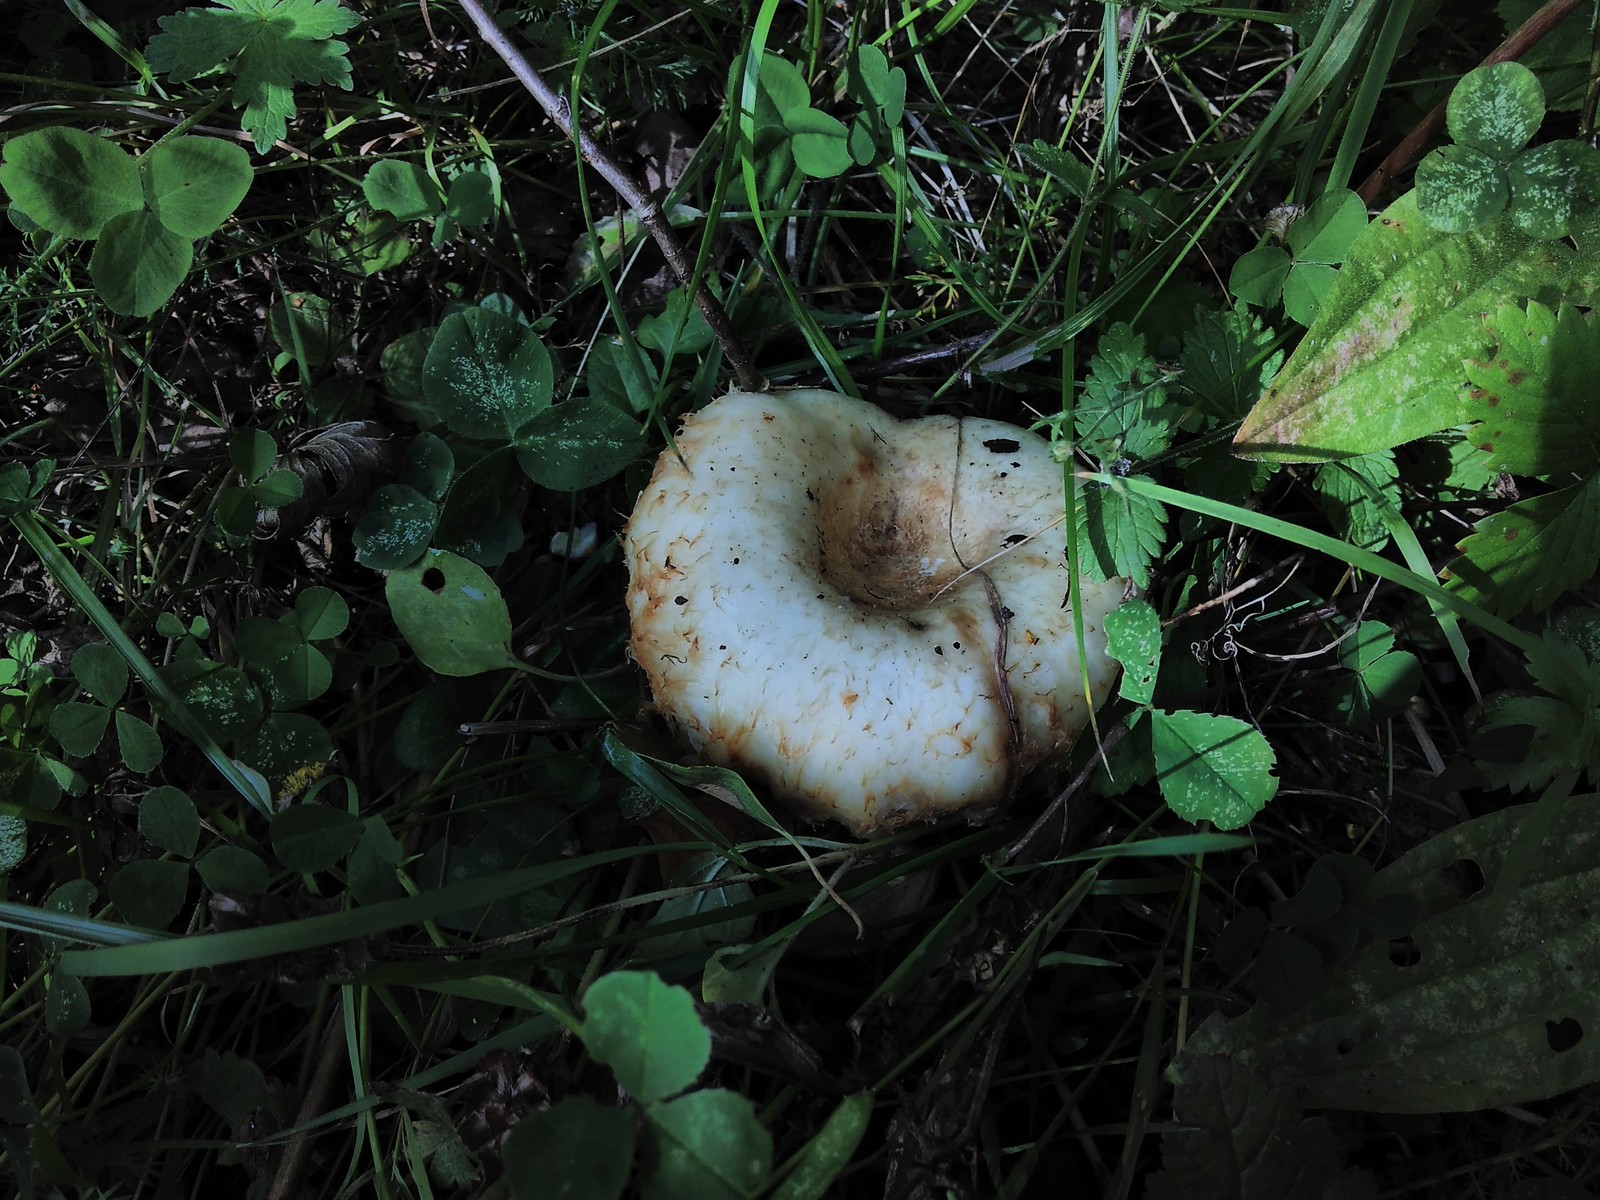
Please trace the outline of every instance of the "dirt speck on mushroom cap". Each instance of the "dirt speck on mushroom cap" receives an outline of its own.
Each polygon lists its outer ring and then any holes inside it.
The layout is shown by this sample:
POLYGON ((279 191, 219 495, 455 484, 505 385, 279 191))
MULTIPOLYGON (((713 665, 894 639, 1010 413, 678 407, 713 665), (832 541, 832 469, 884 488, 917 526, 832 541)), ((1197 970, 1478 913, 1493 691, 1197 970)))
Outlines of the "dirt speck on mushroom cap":
MULTIPOLYGON (((775 395, 733 392, 687 418, 674 446, 664 451, 631 516, 625 539, 633 654, 649 678, 655 702, 703 760, 735 767, 807 815, 838 819, 859 834, 958 811, 981 816, 1006 798, 1025 775, 1064 753, 1088 719, 1068 594, 1073 585, 1064 555, 1062 472, 1042 438, 1001 422, 943 417, 902 420, 832 391, 799 390, 775 395)), ((1103 616, 1124 596, 1124 580, 1081 585, 1091 699, 1097 706, 1114 684, 1117 665, 1104 654, 1103 616)))

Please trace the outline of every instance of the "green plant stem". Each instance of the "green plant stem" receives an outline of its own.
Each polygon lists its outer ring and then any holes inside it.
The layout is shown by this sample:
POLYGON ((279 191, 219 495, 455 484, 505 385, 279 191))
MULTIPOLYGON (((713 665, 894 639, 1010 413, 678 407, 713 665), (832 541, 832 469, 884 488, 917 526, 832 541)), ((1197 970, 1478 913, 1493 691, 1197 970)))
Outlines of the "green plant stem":
POLYGON ((128 635, 55 542, 54 538, 32 512, 11 513, 10 521, 37 556, 49 574, 125 660, 145 688, 161 715, 199 748, 228 783, 251 805, 270 818, 272 811, 270 799, 213 738, 128 635))
POLYGON ((568 101, 550 86, 499 26, 480 0, 459 0, 484 43, 500 57, 555 124, 575 142, 585 162, 601 175, 640 219, 657 244, 683 287, 688 288, 732 367, 739 388, 749 391, 761 390, 762 378, 729 318, 703 278, 696 278, 693 262, 673 232, 658 202, 653 199, 584 131, 568 101))

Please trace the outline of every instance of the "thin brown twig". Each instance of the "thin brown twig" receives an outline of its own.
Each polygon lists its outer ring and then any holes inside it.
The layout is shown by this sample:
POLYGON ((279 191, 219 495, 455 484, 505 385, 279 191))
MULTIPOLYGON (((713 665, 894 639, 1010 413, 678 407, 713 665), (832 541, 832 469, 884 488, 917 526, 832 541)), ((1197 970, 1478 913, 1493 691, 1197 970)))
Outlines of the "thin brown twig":
MULTIPOLYGON (((1369 207, 1389 180, 1409 166, 1438 135, 1445 123, 1447 102, 1441 101, 1407 135, 1374 170, 1356 191, 1369 207)), ((1485 66, 1516 59, 1552 31, 1557 24, 1577 8, 1581 0, 1549 0, 1478 65, 1485 66)))
POLYGON ((574 141, 584 161, 602 176, 637 216, 654 239, 679 281, 689 289, 729 362, 739 387, 748 391, 761 391, 762 379, 727 314, 703 278, 697 278, 691 258, 674 234, 658 202, 633 180, 583 129, 568 102, 545 81, 479 0, 459 0, 484 42, 497 54, 556 125, 574 141))

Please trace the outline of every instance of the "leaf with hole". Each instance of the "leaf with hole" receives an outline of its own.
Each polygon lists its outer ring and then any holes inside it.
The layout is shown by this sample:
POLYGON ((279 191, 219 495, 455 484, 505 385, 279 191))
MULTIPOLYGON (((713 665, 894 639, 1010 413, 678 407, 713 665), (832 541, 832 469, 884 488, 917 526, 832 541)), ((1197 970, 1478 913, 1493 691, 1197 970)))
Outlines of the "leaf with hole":
POLYGON ((710 1058, 710 1034, 697 1015, 691 995, 684 988, 664 983, 654 972, 620 971, 600 977, 583 996, 585 1016, 580 1035, 592 1056, 611 1067, 619 1084, 638 1100, 649 1103, 682 1092, 694 1083, 710 1058))
POLYGON ((467 676, 517 665, 510 646, 512 628, 508 610, 497 586, 482 569, 460 556, 435 549, 426 553, 419 562, 389 575, 384 589, 394 621, 422 663, 441 675, 467 676))
POLYGON ((1233 1022, 1213 1016, 1190 1039, 1186 1055, 1222 1054, 1258 1072, 1270 1083, 1292 1087, 1308 1105, 1382 1112, 1436 1113, 1525 1104, 1600 1081, 1600 960, 1595 955, 1592 903, 1600 878, 1593 849, 1600 841, 1600 809, 1588 795, 1554 800, 1554 812, 1526 804, 1467 821, 1411 850, 1375 876, 1369 905, 1396 891, 1414 898, 1416 918, 1404 943, 1370 938, 1343 961, 1328 965, 1320 986, 1295 1007, 1258 1007, 1233 1022), (1486 918, 1497 880, 1526 823, 1536 818, 1549 823, 1523 878, 1492 920, 1486 918))
POLYGON ((634 1164, 635 1114, 632 1108, 608 1108, 583 1095, 573 1095, 552 1106, 526 1114, 507 1135, 503 1153, 505 1173, 514 1200, 616 1200, 623 1195, 634 1164))
POLYGON ((1276 793, 1278 781, 1272 774, 1276 755, 1259 730, 1235 717, 1188 711, 1166 712, 1152 712, 1152 743, 1162 797, 1177 815, 1191 822, 1208 820, 1221 830, 1239 829, 1248 823, 1276 793))
POLYGON ((141 210, 144 202, 139 171, 133 158, 109 140, 63 124, 13 136, 4 143, 4 161, 0 165, 0 180, 15 209, 49 232, 75 238, 97 239, 113 218, 141 210))

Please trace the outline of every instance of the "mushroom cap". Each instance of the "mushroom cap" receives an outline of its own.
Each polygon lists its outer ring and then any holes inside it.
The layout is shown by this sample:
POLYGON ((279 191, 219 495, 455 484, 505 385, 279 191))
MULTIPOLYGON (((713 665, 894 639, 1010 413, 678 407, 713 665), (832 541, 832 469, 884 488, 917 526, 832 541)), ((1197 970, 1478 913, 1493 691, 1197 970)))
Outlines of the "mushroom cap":
POLYGON ((1061 757, 1114 684, 1118 665, 1106 655, 1103 619, 1126 595, 1125 580, 1079 583, 1090 697, 1085 697, 1069 595, 1074 583, 1065 558, 1063 471, 1044 438, 1006 423, 944 416, 901 420, 867 403, 828 391, 798 390, 772 394, 732 392, 686 418, 675 444, 662 453, 625 530, 633 656, 648 675, 655 703, 704 761, 736 768, 809 816, 840 820, 859 835, 956 812, 982 818, 1006 799, 1026 774, 1061 757))

